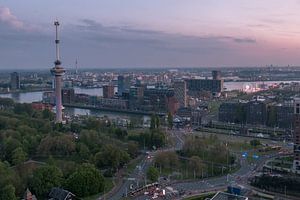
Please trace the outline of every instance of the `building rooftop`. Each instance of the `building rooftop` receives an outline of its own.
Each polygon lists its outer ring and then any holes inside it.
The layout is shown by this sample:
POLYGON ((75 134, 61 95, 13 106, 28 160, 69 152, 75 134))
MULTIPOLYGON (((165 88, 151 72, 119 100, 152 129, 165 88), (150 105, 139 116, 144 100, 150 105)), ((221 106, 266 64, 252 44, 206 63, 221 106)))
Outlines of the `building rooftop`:
POLYGON ((218 192, 211 200, 248 200, 248 197, 241 196, 227 193, 222 192, 218 192))

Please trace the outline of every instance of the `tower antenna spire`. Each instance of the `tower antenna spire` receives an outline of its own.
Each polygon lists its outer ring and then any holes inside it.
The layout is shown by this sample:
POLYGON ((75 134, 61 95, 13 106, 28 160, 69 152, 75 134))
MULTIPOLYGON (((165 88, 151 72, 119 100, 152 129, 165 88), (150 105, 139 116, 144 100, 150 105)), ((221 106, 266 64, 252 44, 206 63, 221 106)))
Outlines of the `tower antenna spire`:
POLYGON ((59 43, 60 43, 58 29, 60 24, 59 21, 56 20, 54 23, 56 32, 55 45, 56 43, 56 62, 60 62, 58 63, 61 64, 60 60, 59 43))

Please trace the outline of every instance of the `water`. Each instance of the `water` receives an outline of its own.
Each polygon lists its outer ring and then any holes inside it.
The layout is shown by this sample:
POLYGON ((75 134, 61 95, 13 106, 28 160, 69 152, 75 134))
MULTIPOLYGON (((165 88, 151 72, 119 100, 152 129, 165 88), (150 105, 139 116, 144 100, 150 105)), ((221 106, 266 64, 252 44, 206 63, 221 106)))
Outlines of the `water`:
MULTIPOLYGON (((0 94, 0 97, 4 97, 11 98, 16 102, 23 103, 30 103, 40 101, 42 100, 43 92, 28 92, 24 93, 18 93, 0 94)), ((65 111, 66 112, 73 115, 84 115, 88 114, 89 115, 104 116, 104 115, 112 117, 121 116, 126 117, 131 116, 135 116, 137 115, 119 113, 107 112, 92 110, 86 109, 70 108, 66 108, 65 111)), ((273 84, 278 84, 282 82, 284 83, 299 82, 300 82, 300 81, 268 81, 264 82, 224 82, 224 86, 226 89, 226 91, 238 90, 242 90, 246 85, 250 85, 252 87, 258 86, 258 85, 263 83, 268 86, 272 85, 273 84)), ((75 87, 75 93, 81 93, 90 95, 95 96, 102 96, 103 94, 103 89, 101 88, 79 88, 75 87)), ((117 90, 117 88, 115 88, 115 93, 117 90)))
POLYGON ((246 88, 244 87, 249 87, 253 88, 257 87, 262 84, 267 85, 265 86, 270 86, 275 84, 284 83, 288 83, 297 82, 299 83, 300 81, 266 81, 262 82, 224 82, 224 86, 226 89, 226 91, 238 90, 242 90, 246 88))
MULTIPOLYGON (((143 116, 134 114, 122 113, 118 113, 105 111, 95 110, 77 108, 73 108, 67 107, 64 110, 65 113, 69 115, 86 115, 97 116, 101 117, 106 116, 112 119, 121 118, 125 119, 136 118, 143 119, 144 121, 149 119, 149 117, 145 115, 143 116)), ((42 101, 43 93, 44 92, 26 92, 22 93, 16 93, 0 94, 0 97, 11 98, 16 102, 21 103, 30 103, 35 102, 42 101)), ((75 93, 79 93, 86 94, 94 96, 103 96, 103 89, 101 88, 76 88, 78 87, 74 88, 75 92, 75 93)), ((115 93, 117 90, 117 88, 115 88, 115 93)))
MULTIPOLYGON (((23 93, 16 93, 0 94, 0 97, 4 97, 11 98, 15 101, 21 103, 30 103, 40 101, 42 100, 43 92, 27 92, 23 93)), ((252 87, 256 87, 261 84, 263 83, 268 86, 281 83, 281 82, 286 83, 296 82, 300 82, 300 81, 267 81, 263 82, 224 82, 224 86, 226 89, 226 91, 238 90, 242 90, 246 85, 251 85, 252 87)), ((103 89, 101 88, 81 88, 75 87, 75 93, 79 93, 86 94, 94 96, 103 96, 103 89)), ((115 92, 117 92, 117 88, 115 86, 115 92)))
POLYGON ((43 92, 26 92, 22 93, 12 93, 4 94, 0 94, 0 97, 10 98, 14 100, 15 102, 22 103, 30 103, 34 102, 41 101, 43 96, 43 92))
MULTIPOLYGON (((15 102, 22 103, 28 103, 37 102, 42 100, 43 94, 45 92, 26 92, 22 93, 16 93, 0 94, 0 97, 12 98, 15 102)), ((74 87, 75 93, 80 93, 89 95, 94 96, 103 96, 103 89, 101 88, 80 88, 74 87)))
POLYGON ((140 115, 124 113, 118 113, 105 111, 97 110, 86 109, 78 108, 73 108, 67 107, 64 109, 64 113, 68 115, 74 116, 75 115, 85 115, 102 117, 106 116, 111 119, 117 119, 122 118, 120 119, 125 119, 132 120, 130 119, 141 120, 146 121, 150 119, 150 117, 146 115, 140 115))

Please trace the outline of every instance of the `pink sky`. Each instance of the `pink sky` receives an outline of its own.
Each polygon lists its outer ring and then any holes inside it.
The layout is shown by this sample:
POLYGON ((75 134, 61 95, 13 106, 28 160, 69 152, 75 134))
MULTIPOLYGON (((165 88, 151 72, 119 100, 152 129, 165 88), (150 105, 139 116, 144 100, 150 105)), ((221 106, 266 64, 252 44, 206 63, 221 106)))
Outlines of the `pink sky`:
POLYGON ((6 42, 8 46, 1 45, 0 50, 4 56, 1 68, 8 65, 31 67, 44 66, 53 58, 51 42, 53 30, 52 21, 56 18, 60 19, 62 24, 63 54, 65 63, 72 66, 76 56, 86 65, 95 67, 152 66, 264 66, 269 64, 278 65, 300 65, 300 0, 294 0, 157 0, 89 0, 88 2, 79 0, 47 0, 43 1, 35 0, 11 0, 0 4, 0 40, 6 42), (30 39, 32 48, 25 52, 21 50, 30 39), (36 60, 30 59, 37 54, 36 60), (23 63, 24 59, 31 63, 23 63), (22 30, 27 34, 21 34, 22 30), (80 43, 80 48, 76 48, 80 43))

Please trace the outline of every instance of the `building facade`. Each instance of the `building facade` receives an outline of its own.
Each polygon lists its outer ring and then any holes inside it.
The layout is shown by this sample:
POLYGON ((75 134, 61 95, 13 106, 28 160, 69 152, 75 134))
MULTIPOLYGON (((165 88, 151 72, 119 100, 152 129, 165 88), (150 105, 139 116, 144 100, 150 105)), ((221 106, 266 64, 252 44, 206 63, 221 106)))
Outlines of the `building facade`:
POLYGON ((186 82, 184 81, 177 81, 173 83, 174 91, 174 95, 178 102, 179 102, 179 106, 182 107, 187 107, 187 91, 186 82))
POLYGON ((17 72, 13 72, 12 74, 11 72, 10 79, 10 86, 11 90, 16 90, 20 89, 20 78, 18 73, 17 72))
POLYGON ((187 82, 187 87, 190 93, 194 94, 195 93, 203 91, 211 92, 213 96, 220 96, 220 95, 223 90, 223 86, 224 82, 221 78, 221 72, 219 71, 212 71, 212 79, 190 79, 186 80, 187 82))
POLYGON ((247 109, 246 114, 247 112, 246 120, 247 118, 247 123, 257 125, 266 125, 267 119, 267 103, 264 101, 253 100, 247 103, 247 109))
POLYGON ((300 98, 298 98, 294 100, 294 153, 293 170, 300 172, 300 98))
POLYGON ((277 126, 281 128, 292 128, 293 126, 294 110, 293 105, 285 104, 278 104, 280 105, 276 105, 276 114, 277 126))
POLYGON ((223 122, 232 123, 245 123, 246 121, 246 103, 236 102, 225 102, 221 104, 219 108, 219 121, 223 122))
POLYGON ((212 76, 213 80, 221 80, 221 71, 215 70, 213 71, 212 72, 212 76))
POLYGON ((118 96, 122 96, 125 91, 127 91, 128 92, 130 88, 131 84, 131 78, 132 77, 128 76, 119 75, 118 78, 118 96))
POLYGON ((103 98, 113 98, 114 96, 114 86, 112 85, 104 85, 103 88, 103 98))
POLYGON ((124 76, 120 75, 119 74, 117 82, 118 86, 118 96, 122 96, 122 95, 124 91, 124 76))

